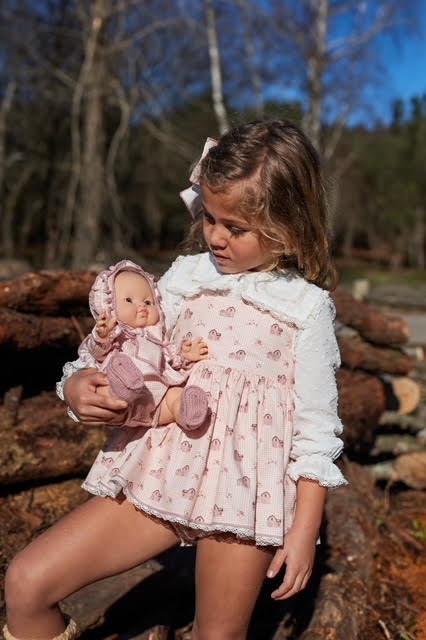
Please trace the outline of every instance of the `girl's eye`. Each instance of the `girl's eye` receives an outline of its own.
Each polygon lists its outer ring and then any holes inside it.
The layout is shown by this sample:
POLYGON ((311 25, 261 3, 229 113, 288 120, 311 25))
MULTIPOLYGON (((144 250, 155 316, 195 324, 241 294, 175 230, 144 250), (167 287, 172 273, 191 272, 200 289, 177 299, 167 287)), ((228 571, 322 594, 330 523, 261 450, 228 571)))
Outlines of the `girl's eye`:
POLYGON ((132 303, 133 301, 131 297, 126 297, 125 300, 127 302, 132 303))
POLYGON ((230 231, 232 236, 239 236, 247 232, 246 231, 246 230, 235 227, 230 227, 229 230, 230 231))
POLYGON ((205 211, 204 210, 203 214, 205 221, 209 224, 214 224, 215 222, 214 218, 208 213, 205 211))

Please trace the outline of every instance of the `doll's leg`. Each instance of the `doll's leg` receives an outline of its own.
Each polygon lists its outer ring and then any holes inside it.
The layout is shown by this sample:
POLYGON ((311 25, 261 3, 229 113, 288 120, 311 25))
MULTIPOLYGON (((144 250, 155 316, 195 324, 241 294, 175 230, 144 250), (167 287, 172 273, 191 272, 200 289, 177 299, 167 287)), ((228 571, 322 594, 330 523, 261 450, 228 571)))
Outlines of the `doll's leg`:
POLYGON ((197 542, 196 587, 196 610, 193 633, 193 640, 245 640, 252 612, 272 556, 269 550, 242 543, 232 542, 222 542, 208 537, 197 542))
POLYGON ((159 425, 175 422, 188 431, 199 428, 204 422, 208 414, 209 409, 207 396, 204 390, 197 386, 193 385, 189 385, 183 388, 177 387, 169 388, 160 406, 160 410, 159 425))
POLYGON ((144 514, 127 501, 95 497, 90 500, 62 519, 34 541, 14 558, 8 570, 5 585, 9 632, 20 640, 45 640, 56 637, 64 631, 65 625, 57 603, 68 595, 86 585, 108 576, 117 574, 141 563, 178 543, 178 538, 168 527, 144 514))

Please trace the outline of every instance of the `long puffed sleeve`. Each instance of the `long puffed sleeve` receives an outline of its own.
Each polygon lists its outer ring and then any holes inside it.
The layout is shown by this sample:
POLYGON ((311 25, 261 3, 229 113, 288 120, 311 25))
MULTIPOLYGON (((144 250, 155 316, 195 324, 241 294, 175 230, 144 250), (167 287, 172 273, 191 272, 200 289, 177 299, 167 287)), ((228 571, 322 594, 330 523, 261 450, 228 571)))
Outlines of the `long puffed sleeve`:
POLYGON ((340 356, 334 330, 335 307, 328 293, 324 292, 319 305, 312 314, 306 327, 300 331, 296 339, 295 352, 295 403, 293 441, 288 469, 288 473, 295 482, 300 477, 306 477, 317 481, 323 486, 334 488, 347 483, 338 467, 333 462, 341 453, 343 446, 342 440, 338 437, 342 432, 342 424, 337 414, 338 396, 335 374, 340 365, 340 356))
MULTIPOLYGON (((87 368, 97 368, 97 364, 83 343, 79 350, 79 357, 77 360, 70 362, 66 362, 63 367, 63 374, 61 380, 56 383, 56 392, 61 400, 65 401, 64 394, 64 387, 65 383, 74 373, 87 368)), ((68 406, 67 409, 67 413, 74 421, 79 422, 78 419, 68 406)))

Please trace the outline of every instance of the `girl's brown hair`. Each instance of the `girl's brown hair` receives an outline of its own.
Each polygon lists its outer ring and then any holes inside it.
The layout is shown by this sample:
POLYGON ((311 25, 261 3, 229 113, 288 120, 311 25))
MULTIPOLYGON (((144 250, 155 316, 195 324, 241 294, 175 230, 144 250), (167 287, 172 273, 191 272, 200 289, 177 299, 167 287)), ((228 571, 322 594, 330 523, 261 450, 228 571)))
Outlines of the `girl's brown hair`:
MULTIPOLYGON (((337 279, 335 270, 330 261, 327 218, 328 210, 321 168, 317 153, 305 134, 291 122, 284 120, 250 122, 234 128, 220 138, 218 145, 212 148, 201 163, 200 183, 206 185, 214 192, 225 192, 237 182, 244 182, 243 196, 239 206, 239 213, 257 227, 262 242, 269 248, 273 257, 270 269, 283 268, 295 268, 308 280, 325 289, 334 289, 337 279)), ((186 247, 199 250, 204 247, 198 238, 203 222, 197 219, 190 231, 186 247)))

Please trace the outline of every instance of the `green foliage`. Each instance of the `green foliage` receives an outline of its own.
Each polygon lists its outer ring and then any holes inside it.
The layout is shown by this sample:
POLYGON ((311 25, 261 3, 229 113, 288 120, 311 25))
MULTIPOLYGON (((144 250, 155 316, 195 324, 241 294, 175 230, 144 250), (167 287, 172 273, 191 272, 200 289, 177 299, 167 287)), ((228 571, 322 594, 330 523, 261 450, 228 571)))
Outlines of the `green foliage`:
POLYGON ((426 527, 421 520, 413 520, 412 523, 412 529, 408 530, 410 534, 421 542, 426 545, 426 527))

